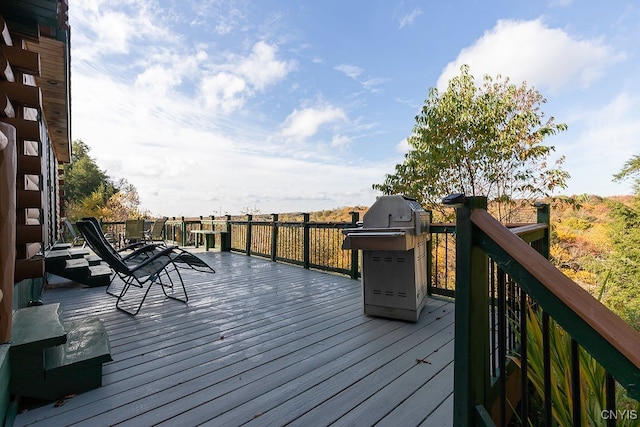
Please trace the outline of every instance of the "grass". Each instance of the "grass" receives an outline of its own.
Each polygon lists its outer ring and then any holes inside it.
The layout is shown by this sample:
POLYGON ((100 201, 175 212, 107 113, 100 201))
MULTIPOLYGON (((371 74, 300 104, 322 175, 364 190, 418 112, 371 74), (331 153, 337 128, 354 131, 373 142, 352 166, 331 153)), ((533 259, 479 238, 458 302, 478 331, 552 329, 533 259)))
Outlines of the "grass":
MULTIPOLYGON (((551 362, 551 389, 552 415, 556 423, 561 426, 572 426, 573 403, 571 398, 572 394, 570 366, 571 366, 571 337, 551 319, 549 331, 551 362)), ((582 347, 578 347, 580 370, 580 411, 584 425, 605 426, 607 421, 603 413, 606 409, 605 391, 606 375, 605 369, 582 347)), ((541 311, 530 308, 527 331, 528 374, 529 380, 540 397, 540 402, 544 402, 544 377, 542 319, 541 311)), ((628 397, 624 389, 617 383, 615 410, 628 412, 618 412, 617 426, 637 426, 640 413, 640 403, 628 397)), ((514 357, 514 362, 520 366, 520 357, 514 357)), ((542 408, 531 408, 537 412, 542 408)))

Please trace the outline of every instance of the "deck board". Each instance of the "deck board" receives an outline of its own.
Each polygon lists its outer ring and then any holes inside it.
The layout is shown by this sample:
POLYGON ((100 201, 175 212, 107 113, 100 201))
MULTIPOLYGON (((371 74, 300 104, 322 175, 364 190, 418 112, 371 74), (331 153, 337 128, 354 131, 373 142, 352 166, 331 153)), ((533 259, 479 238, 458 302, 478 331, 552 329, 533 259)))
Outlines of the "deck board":
POLYGON ((188 304, 166 299, 159 288, 152 289, 139 314, 133 318, 115 309, 115 298, 105 294, 104 288, 61 287, 47 290, 43 296, 45 303, 60 302, 67 320, 97 315, 104 321, 110 339, 113 361, 104 365, 102 387, 70 398, 60 407, 48 404, 18 415, 15 425, 85 425, 89 426, 204 425, 352 425, 429 425, 429 420, 439 425, 451 425, 452 419, 454 304, 430 297, 418 323, 363 316, 360 283, 345 277, 313 271, 243 255, 215 252, 197 253, 217 271, 213 275, 189 271, 183 274, 189 295, 188 304))

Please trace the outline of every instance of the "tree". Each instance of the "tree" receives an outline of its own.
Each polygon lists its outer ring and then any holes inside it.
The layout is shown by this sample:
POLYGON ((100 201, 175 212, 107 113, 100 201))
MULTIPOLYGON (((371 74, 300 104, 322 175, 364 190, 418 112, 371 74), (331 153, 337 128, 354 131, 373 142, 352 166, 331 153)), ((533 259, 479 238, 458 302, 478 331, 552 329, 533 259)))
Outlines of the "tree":
POLYGON ((77 140, 72 142, 72 161, 64 166, 65 194, 68 203, 75 203, 80 202, 85 198, 90 196, 101 188, 107 199, 116 192, 116 190, 105 172, 101 170, 95 162, 89 155, 90 148, 81 140, 77 140))
POLYGON ((635 194, 640 197, 640 155, 634 155, 630 160, 626 162, 622 169, 619 173, 614 175, 614 181, 620 181, 631 178, 634 180, 633 186, 635 194))
POLYGON ((128 218, 142 218, 149 215, 146 211, 145 213, 139 211, 139 196, 136 187, 123 178, 116 184, 117 192, 111 196, 106 205, 106 212, 104 219, 108 221, 124 221, 128 218))
POLYGON ((518 87, 510 83, 508 78, 484 76, 482 85, 477 87, 468 66, 464 65, 460 75, 450 80, 447 90, 442 93, 432 87, 408 141, 410 148, 401 164, 396 165, 395 173, 386 175, 384 183, 372 186, 386 194, 400 193, 415 198, 427 208, 442 211, 441 199, 451 193, 487 196, 499 219, 507 220, 516 207, 522 206, 537 198, 550 196, 556 188, 565 188, 569 174, 560 167, 565 158, 561 157, 549 166, 549 157, 556 147, 541 145, 545 138, 567 129, 566 124, 556 123, 553 117, 546 119, 540 108, 546 101, 538 91, 523 84, 518 87))
POLYGON ((611 307, 636 329, 640 330, 640 299, 638 295, 638 287, 640 283, 640 155, 635 155, 626 163, 621 171, 614 176, 614 180, 619 181, 630 178, 634 179, 635 196, 628 205, 615 200, 610 203, 612 220, 610 228, 610 235, 612 242, 612 250, 607 260, 607 264, 611 271, 611 283, 604 302, 611 307))
POLYGON ((67 201, 66 216, 73 221, 86 216, 92 216, 108 221, 123 221, 129 218, 139 218, 145 215, 139 211, 139 197, 135 186, 123 178, 115 182, 103 171, 89 155, 90 147, 81 140, 77 140, 72 143, 72 163, 65 166, 64 174, 65 180, 65 193, 67 201))

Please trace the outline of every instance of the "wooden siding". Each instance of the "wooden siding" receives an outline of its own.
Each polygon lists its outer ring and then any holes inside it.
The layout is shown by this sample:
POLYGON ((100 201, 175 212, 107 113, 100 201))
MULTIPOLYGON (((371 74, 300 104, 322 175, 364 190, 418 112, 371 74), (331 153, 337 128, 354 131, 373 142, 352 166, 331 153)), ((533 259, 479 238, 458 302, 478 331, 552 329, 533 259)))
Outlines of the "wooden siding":
POLYGON ((68 399, 61 407, 50 404, 19 414, 15 425, 163 425, 295 425, 389 425, 451 425, 453 409, 453 362, 454 306, 451 302, 430 298, 417 324, 362 315, 361 283, 347 278, 231 253, 208 252, 198 254, 217 270, 215 275, 191 272, 183 274, 189 294, 189 304, 164 299, 159 288, 152 289, 139 315, 132 317, 115 310, 115 299, 105 294, 104 288, 83 288, 73 285, 48 289, 44 295, 45 303, 61 302, 67 320, 98 315, 104 322, 110 337, 113 361, 104 366, 103 387, 68 399))

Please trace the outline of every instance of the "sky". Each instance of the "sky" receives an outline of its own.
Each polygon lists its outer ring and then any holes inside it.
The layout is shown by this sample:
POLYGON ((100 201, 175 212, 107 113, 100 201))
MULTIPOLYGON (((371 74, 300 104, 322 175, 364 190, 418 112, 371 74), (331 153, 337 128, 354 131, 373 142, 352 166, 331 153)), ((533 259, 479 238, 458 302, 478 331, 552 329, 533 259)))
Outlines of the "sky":
POLYGON ((98 165, 114 180, 124 178, 138 189, 142 208, 155 215, 178 216, 237 214, 248 211, 264 213, 305 212, 357 205, 370 206, 380 194, 371 188, 401 163, 417 116, 432 86, 442 90, 466 63, 479 81, 486 74, 507 76, 515 85, 525 82, 547 98, 542 110, 569 129, 543 141, 555 147, 554 159, 563 156, 571 179, 562 194, 631 195, 631 182, 612 182, 612 178, 634 154, 640 154, 640 4, 631 0, 606 2, 571 0, 512 1, 316 0, 312 1, 258 0, 85 0, 70 3, 71 55, 72 138, 85 141, 98 165))

